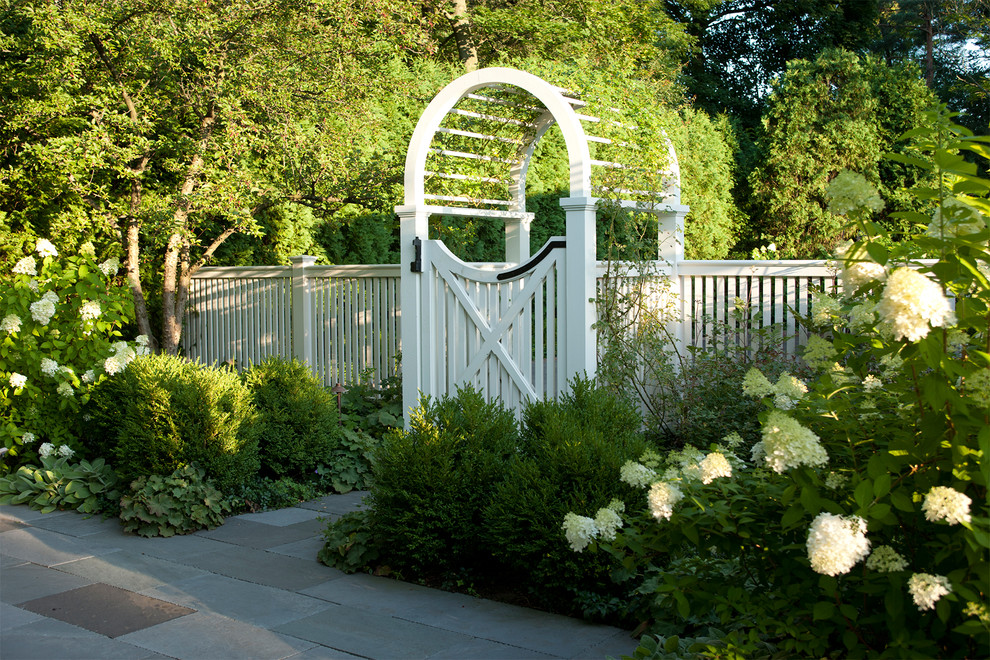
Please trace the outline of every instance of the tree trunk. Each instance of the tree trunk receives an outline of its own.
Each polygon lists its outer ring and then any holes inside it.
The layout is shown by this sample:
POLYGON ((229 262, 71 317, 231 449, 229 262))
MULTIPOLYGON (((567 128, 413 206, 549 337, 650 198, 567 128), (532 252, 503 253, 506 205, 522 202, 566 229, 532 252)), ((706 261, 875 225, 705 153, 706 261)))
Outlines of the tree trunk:
POLYGON ((138 218, 142 194, 142 186, 139 177, 146 167, 149 159, 146 155, 131 168, 134 178, 131 183, 131 195, 129 213, 124 240, 126 259, 125 267, 126 271, 126 279, 132 294, 139 333, 145 335, 149 338, 149 348, 153 351, 157 350, 158 343, 152 330, 146 302, 140 277, 140 224, 138 218))
POLYGON ((161 349, 167 354, 177 356, 181 337, 182 323, 186 297, 179 292, 182 276, 188 272, 188 235, 189 197, 196 187, 198 174, 203 163, 202 155, 205 150, 214 125, 215 117, 215 108, 211 106, 209 113, 202 118, 200 143, 188 166, 173 216, 173 230, 167 245, 164 262, 162 308, 163 312, 161 349))
POLYGON ((450 9, 446 15, 451 24, 460 59, 467 72, 477 70, 479 63, 477 48, 471 32, 470 19, 468 13, 467 0, 451 0, 450 9))

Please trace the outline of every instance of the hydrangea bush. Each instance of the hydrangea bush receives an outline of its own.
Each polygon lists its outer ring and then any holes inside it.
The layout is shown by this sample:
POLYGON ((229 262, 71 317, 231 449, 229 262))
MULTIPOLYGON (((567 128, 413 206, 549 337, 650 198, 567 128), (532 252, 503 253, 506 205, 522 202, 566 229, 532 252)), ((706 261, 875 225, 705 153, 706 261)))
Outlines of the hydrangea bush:
POLYGON ((775 385, 756 370, 745 378, 744 394, 762 400, 762 439, 747 451, 730 436, 706 454, 696 449, 661 460, 651 456, 623 468, 620 478, 644 489, 643 504, 629 507, 611 541, 591 518, 569 515, 562 530, 574 549, 603 548, 621 559, 640 613, 654 620, 654 634, 687 633, 712 638, 710 626, 717 626, 719 641, 703 644, 708 657, 752 657, 770 652, 793 657, 977 657, 990 646, 990 508, 986 486, 990 478, 990 230, 990 184, 959 152, 990 160, 990 138, 970 136, 944 110, 931 114, 931 127, 911 133, 918 154, 898 158, 932 170, 939 187, 914 191, 938 206, 933 216, 905 214, 920 230, 910 241, 895 242, 867 217, 877 206, 865 178, 844 173, 832 186, 833 210, 847 216, 855 239, 836 254, 844 282, 840 298, 819 298, 810 318, 819 335, 807 345, 805 359, 821 373, 806 385, 781 376, 775 385))
POLYGON ((81 408, 87 401, 91 387, 103 377, 119 372, 138 354, 146 351, 146 341, 128 342, 120 340, 122 328, 132 316, 132 303, 128 290, 117 281, 118 261, 113 258, 98 262, 92 244, 84 244, 76 256, 59 255, 54 245, 46 239, 39 239, 33 253, 20 259, 5 277, 0 278, 0 411, 3 421, 0 425, 0 439, 7 450, 3 470, 7 471, 28 454, 47 455, 54 451, 65 457, 78 449, 75 430, 81 408))

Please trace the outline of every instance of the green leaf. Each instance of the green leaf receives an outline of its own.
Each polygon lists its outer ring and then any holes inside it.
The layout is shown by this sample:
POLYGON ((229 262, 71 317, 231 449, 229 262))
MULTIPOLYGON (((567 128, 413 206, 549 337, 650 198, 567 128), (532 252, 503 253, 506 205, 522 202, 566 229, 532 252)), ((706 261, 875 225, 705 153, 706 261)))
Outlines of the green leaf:
POLYGON ((891 477, 889 473, 886 473, 874 478, 873 491, 874 497, 878 499, 889 493, 891 485, 891 477))
POLYGON ((820 620, 826 620, 832 617, 835 612, 835 607, 834 603, 827 601, 818 601, 813 608, 813 620, 817 621, 820 620))
POLYGON ((861 509, 865 509, 868 507, 873 495, 873 486, 870 479, 863 479, 857 486, 854 492, 854 500, 861 509))
POLYGON ((890 498, 893 505, 899 510, 906 512, 914 512, 915 509, 912 498, 903 489, 899 489, 892 492, 890 498))

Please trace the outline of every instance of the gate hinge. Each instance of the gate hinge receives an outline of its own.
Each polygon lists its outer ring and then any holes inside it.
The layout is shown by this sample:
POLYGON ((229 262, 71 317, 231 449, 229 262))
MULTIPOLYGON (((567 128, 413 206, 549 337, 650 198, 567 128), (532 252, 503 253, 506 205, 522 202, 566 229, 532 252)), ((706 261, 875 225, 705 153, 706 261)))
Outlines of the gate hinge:
POLYGON ((423 273, 422 260, 422 240, 418 237, 413 238, 413 244, 415 252, 415 260, 410 264, 412 272, 419 273, 423 273))

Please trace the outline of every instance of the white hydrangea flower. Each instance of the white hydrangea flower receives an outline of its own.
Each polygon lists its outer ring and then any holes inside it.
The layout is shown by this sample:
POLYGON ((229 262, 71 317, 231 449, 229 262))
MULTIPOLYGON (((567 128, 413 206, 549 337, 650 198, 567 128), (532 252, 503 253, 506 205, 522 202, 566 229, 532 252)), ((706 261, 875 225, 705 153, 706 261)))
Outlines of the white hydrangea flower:
POLYGON ((885 545, 880 545, 873 549, 866 562, 866 568, 872 570, 879 572, 895 572, 902 571, 908 568, 908 563, 905 558, 894 550, 891 546, 885 545))
POLYGON ((664 519, 668 520, 672 517, 673 506, 683 498, 683 494, 675 484, 666 482, 657 482, 652 485, 648 494, 648 501, 650 510, 652 514, 657 520, 664 519))
POLYGON ((27 377, 24 375, 15 372, 10 374, 9 381, 11 387, 15 389, 21 388, 25 386, 27 382, 27 377))
POLYGON ((841 311, 841 305, 836 299, 822 292, 812 292, 812 302, 811 317, 812 323, 816 326, 824 326, 833 325, 839 316, 841 311))
POLYGON ((30 305, 30 311, 34 320, 44 326, 48 324, 51 318, 55 315, 56 309, 55 304, 47 298, 35 302, 30 305))
POLYGON ((562 528, 565 532, 565 536, 570 544, 572 549, 577 552, 582 552, 599 533, 594 520, 588 517, 578 515, 572 512, 568 512, 565 516, 562 528))
POLYGON ((30 432, 25 432, 21 437, 22 443, 26 445, 34 443, 37 439, 34 433, 30 432))
POLYGON ((803 358, 808 365, 815 369, 824 369, 829 365, 833 363, 835 359, 835 350, 832 343, 818 335, 813 334, 809 336, 808 341, 803 351, 803 358))
POLYGON ((769 395, 774 392, 773 386, 770 382, 758 369, 754 367, 749 370, 745 375, 742 382, 743 393, 748 396, 756 398, 761 398, 769 395))
POLYGON ((634 487, 641 488, 645 488, 651 484, 656 477, 655 471, 639 463, 629 460, 620 469, 620 480, 634 487))
POLYGON ((836 258, 842 262, 843 269, 840 275, 843 285, 843 295, 849 296, 862 286, 875 281, 883 281, 886 277, 886 271, 884 267, 871 259, 865 249, 861 247, 853 254, 848 253, 852 243, 847 243, 836 248, 836 258))
POLYGON ((81 379, 83 383, 91 383, 95 382, 95 373, 93 369, 89 369, 82 375, 81 379))
POLYGON ((949 594, 952 590, 951 584, 945 576, 920 573, 911 575, 908 581, 908 589, 919 611, 934 609, 936 603, 941 597, 949 594))
POLYGON ((135 337, 135 342, 140 346, 147 347, 149 343, 149 336, 142 334, 135 337))
POLYGON ((70 383, 66 382, 63 382, 58 385, 57 389, 57 393, 64 397, 69 398, 74 397, 74 391, 70 383))
POLYGON ((609 507, 606 507, 598 510, 593 522, 601 537, 606 541, 612 541, 615 539, 617 530, 621 528, 623 523, 621 518, 617 512, 609 507))
POLYGON ((883 282, 886 278, 886 271, 884 267, 878 263, 868 260, 855 261, 847 260, 841 275, 843 283, 843 289, 845 293, 850 294, 865 285, 874 282, 883 282))
POLYGON ((121 262, 116 258, 110 258, 100 264, 99 268, 107 278, 113 275, 118 271, 121 262))
POLYGON ((777 473, 802 465, 818 466, 826 464, 829 457, 819 442, 819 436, 779 410, 770 411, 766 424, 762 427, 762 441, 766 464, 777 473))
POLYGON ((830 489, 837 490, 845 485, 848 482, 849 476, 844 474, 835 472, 830 472, 825 479, 825 486, 830 489))
POLYGON ((717 478, 732 476, 732 467, 724 455, 718 452, 711 452, 699 463, 702 483, 707 485, 717 478))
POLYGON ((862 174, 844 169, 830 182, 826 192, 828 200, 828 210, 834 214, 845 215, 853 211, 862 210, 880 211, 884 206, 884 202, 875 189, 862 174))
POLYGON ((970 497, 950 487, 934 486, 924 498, 922 508, 928 521, 945 520, 950 526, 962 522, 971 523, 970 507, 972 502, 970 497))
POLYGON ((624 502, 617 498, 613 498, 607 506, 607 508, 619 514, 624 513, 626 508, 624 502))
POLYGON ((766 450, 762 441, 757 441, 751 448, 751 460, 754 466, 766 465, 766 450))
POLYGON ((903 267, 894 271, 890 276, 876 309, 884 323, 895 339, 906 339, 911 342, 916 342, 928 335, 931 327, 948 327, 957 322, 949 301, 938 284, 923 274, 911 268, 903 267))
POLYGON ((58 253, 55 247, 49 240, 43 238, 38 240, 36 247, 36 251, 42 258, 51 256, 52 257, 58 256, 58 253))
POLYGON ((56 376, 60 372, 60 368, 57 362, 49 358, 42 358, 40 365, 41 371, 46 375, 52 377, 56 376))
POLYGON ((37 275, 37 267, 36 260, 32 257, 28 256, 21 259, 16 263, 12 270, 13 274, 20 274, 34 277, 33 276, 37 275))
POLYGON ((876 305, 871 301, 866 301, 852 307, 849 313, 849 325, 850 329, 856 332, 862 331, 871 328, 876 321, 876 305))
POLYGON ((48 442, 44 442, 38 449, 38 453, 41 458, 47 458, 53 452, 54 448, 52 444, 48 442))
POLYGON ((7 314, 0 323, 0 330, 10 334, 19 332, 22 324, 22 320, 17 314, 7 314))
POLYGON ((729 449, 735 449, 743 443, 743 439, 738 432, 732 432, 722 438, 722 444, 729 449))
POLYGON ((866 529, 866 521, 857 516, 843 517, 822 511, 814 520, 810 528, 806 546, 812 569, 821 574, 832 576, 848 573, 853 566, 868 555, 870 543, 865 535, 866 529))
POLYGON ((66 457, 71 457, 76 453, 67 445, 64 444, 59 447, 58 452, 61 456, 66 457))
POLYGON ((96 320, 101 315, 102 311, 100 303, 96 301, 88 301, 82 305, 79 310, 79 314, 84 321, 89 321, 96 320))
POLYGON ((869 374, 864 378, 862 383, 864 390, 868 393, 878 389, 882 388, 883 383, 880 379, 873 375, 869 374))
POLYGON ((807 385, 801 380, 793 376, 786 372, 783 372, 774 386, 775 392, 782 394, 796 400, 800 400, 808 391, 807 385))
POLYGON ((59 299, 58 294, 54 291, 51 290, 44 293, 42 297, 43 300, 47 300, 55 304, 59 304, 59 299))
POLYGON ((126 365, 121 363, 118 359, 116 355, 114 355, 107 358, 104 362, 104 370, 106 374, 112 376, 118 373, 124 369, 126 365))
POLYGON ((986 228, 986 223, 978 210, 954 198, 946 198, 935 211, 926 231, 927 235, 936 238, 943 238, 950 239, 980 232, 986 228))
POLYGON ((36 279, 32 278, 28 283, 30 290, 35 293, 39 293, 39 284, 36 279))

